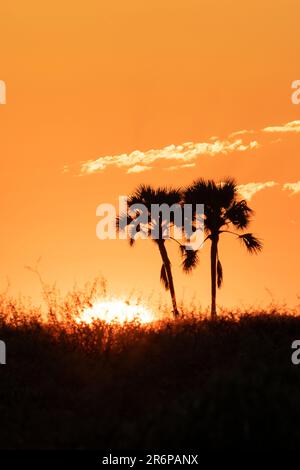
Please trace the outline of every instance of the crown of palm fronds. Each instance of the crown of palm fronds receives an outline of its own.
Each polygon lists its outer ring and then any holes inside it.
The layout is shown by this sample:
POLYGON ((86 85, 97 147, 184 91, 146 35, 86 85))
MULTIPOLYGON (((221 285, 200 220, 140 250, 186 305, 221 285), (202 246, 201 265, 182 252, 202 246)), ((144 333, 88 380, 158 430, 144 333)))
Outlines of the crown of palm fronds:
MULTIPOLYGON (((226 232, 236 236, 240 239, 247 249, 249 253, 257 253, 262 250, 263 245, 261 241, 252 234, 248 233, 239 235, 239 231, 244 230, 249 225, 253 211, 245 200, 238 200, 238 189, 235 180, 231 178, 228 178, 223 181, 217 182, 210 180, 199 179, 195 181, 183 191, 183 202, 187 204, 191 204, 193 209, 193 219, 192 228, 195 224, 196 204, 204 204, 204 225, 206 236, 205 241, 226 232), (227 229, 231 224, 238 232, 227 229), (225 226, 225 230, 221 228, 225 226)), ((181 249, 183 261, 182 266, 184 271, 189 272, 195 267, 199 260, 197 252, 187 250, 181 249)), ((217 282, 219 289, 223 282, 223 271, 221 263, 218 256, 217 261, 217 282)))
POLYGON ((166 204, 170 206, 177 203, 178 205, 181 201, 181 190, 176 188, 160 187, 156 189, 150 185, 146 185, 142 184, 137 187, 133 193, 129 196, 128 201, 128 207, 130 207, 134 204, 144 204, 150 212, 152 204, 166 204))
MULTIPOLYGON (((136 223, 135 228, 136 231, 145 231, 149 234, 151 230, 155 230, 155 228, 159 227, 159 235, 158 239, 165 238, 163 234, 167 232, 168 225, 176 224, 182 226, 183 224, 181 216, 178 224, 173 212, 171 211, 169 221, 164 221, 161 215, 163 211, 159 210, 156 220, 151 211, 152 207, 154 204, 159 206, 166 205, 171 208, 174 204, 181 204, 181 190, 176 188, 160 187, 156 189, 149 185, 140 184, 127 199, 127 210, 134 209, 131 213, 125 213, 118 216, 116 220, 117 230, 124 230, 127 225, 134 224, 141 212, 133 206, 138 205, 143 205, 147 208, 148 214, 147 227, 141 227, 141 224, 136 223)), ((134 245, 134 240, 131 236, 129 244, 134 245)), ((157 242, 157 238, 152 240, 157 242)))
POLYGON ((222 207, 227 208, 231 203, 234 199, 237 193, 237 186, 235 180, 231 178, 227 178, 223 181, 218 183, 213 180, 205 180, 201 178, 196 180, 189 186, 185 189, 184 194, 184 203, 194 204, 201 203, 210 207, 222 207))
POLYGON ((238 192, 237 185, 234 179, 227 177, 224 181, 218 182, 211 180, 200 179, 193 182, 192 185, 185 189, 184 194, 184 203, 192 204, 194 215, 195 213, 196 204, 204 204, 205 226, 206 233, 218 231, 222 226, 231 224, 240 230, 246 228, 250 221, 251 216, 253 212, 245 200, 238 200, 238 192))

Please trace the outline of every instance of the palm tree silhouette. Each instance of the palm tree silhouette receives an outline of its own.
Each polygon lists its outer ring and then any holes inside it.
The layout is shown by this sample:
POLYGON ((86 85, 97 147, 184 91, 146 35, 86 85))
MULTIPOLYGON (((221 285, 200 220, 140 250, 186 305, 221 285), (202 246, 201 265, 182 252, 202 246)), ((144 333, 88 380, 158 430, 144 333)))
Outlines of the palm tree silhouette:
MULTIPOLYGON (((254 213, 245 200, 238 200, 238 190, 235 180, 231 178, 227 178, 224 182, 216 182, 212 180, 199 179, 193 182, 190 186, 186 188, 183 195, 184 203, 191 204, 195 215, 195 204, 200 203, 204 204, 204 228, 206 236, 203 243, 210 239, 211 243, 211 249, 210 253, 211 265, 211 317, 216 318, 216 286, 221 287, 223 280, 223 271, 219 256, 218 249, 219 238, 221 234, 226 233, 234 235, 244 244, 249 253, 254 254, 258 253, 262 248, 262 242, 251 233, 240 233, 249 226, 251 214, 254 213), (229 230, 232 226, 236 231, 229 230)), ((182 251, 183 257, 183 268, 185 272, 190 272, 199 262, 198 251, 187 250, 183 247, 182 251)))
MULTIPOLYGON (((170 208, 172 205, 181 203, 181 193, 179 189, 173 189, 164 187, 160 187, 156 189, 149 185, 139 185, 127 199, 127 211, 137 204, 142 204, 148 209, 148 219, 146 224, 141 224, 138 220, 140 213, 137 209, 132 216, 128 212, 120 215, 117 219, 117 227, 120 230, 133 223, 136 232, 141 232, 147 236, 149 236, 152 230, 156 227, 157 233, 156 238, 151 238, 158 247, 162 261, 162 265, 160 274, 160 278, 164 288, 170 292, 173 309, 173 313, 175 317, 179 315, 176 298, 173 278, 171 264, 166 247, 166 239, 175 240, 171 237, 166 237, 166 231, 175 223, 174 218, 174 214, 171 212, 169 221, 163 219, 161 211, 155 219, 151 213, 151 208, 153 204, 161 205, 164 204, 170 208)), ((130 245, 133 246, 136 239, 130 235, 130 245)))

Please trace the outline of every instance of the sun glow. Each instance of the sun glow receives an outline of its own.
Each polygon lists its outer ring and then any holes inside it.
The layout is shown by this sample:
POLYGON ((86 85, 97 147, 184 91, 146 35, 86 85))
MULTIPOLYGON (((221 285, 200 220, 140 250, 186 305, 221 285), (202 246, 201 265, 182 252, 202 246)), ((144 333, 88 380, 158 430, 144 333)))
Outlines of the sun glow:
POLYGON ((143 324, 149 323, 155 320, 155 315, 150 309, 140 304, 138 305, 132 305, 125 301, 114 299, 115 300, 103 301, 96 301, 92 307, 85 308, 77 321, 91 324, 95 320, 102 320, 108 323, 115 322, 121 323, 137 321, 143 324))

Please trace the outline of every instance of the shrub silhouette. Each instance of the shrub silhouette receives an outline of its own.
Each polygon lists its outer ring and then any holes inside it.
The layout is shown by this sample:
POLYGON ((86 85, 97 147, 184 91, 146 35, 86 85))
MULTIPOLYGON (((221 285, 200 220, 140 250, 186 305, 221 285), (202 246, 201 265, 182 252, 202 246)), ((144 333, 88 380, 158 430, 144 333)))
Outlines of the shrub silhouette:
MULTIPOLYGON (((0 337, 7 343, 7 365, 1 365, 1 404, 0 449, 156 449, 162 451, 169 449, 232 450, 298 449, 300 436, 299 420, 300 412, 299 392, 300 384, 299 368, 291 364, 291 345, 293 340, 300 337, 300 317, 291 315, 284 307, 274 307, 268 311, 250 311, 237 314, 222 312, 215 322, 211 322, 197 312, 193 315, 185 308, 185 318, 142 326, 136 323, 120 325, 99 321, 89 325, 80 324, 70 319, 65 321, 41 320, 38 309, 33 311, 8 299, 2 302, 0 297, 0 337)), ((83 298, 81 294, 76 292, 59 306, 67 319, 83 298)))

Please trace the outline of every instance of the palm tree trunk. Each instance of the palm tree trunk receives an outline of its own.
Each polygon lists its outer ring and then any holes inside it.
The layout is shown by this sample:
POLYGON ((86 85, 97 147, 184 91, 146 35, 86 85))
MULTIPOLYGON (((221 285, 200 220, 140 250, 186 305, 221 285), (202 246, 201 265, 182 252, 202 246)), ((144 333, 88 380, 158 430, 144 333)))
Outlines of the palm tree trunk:
POLYGON ((217 255, 218 239, 218 235, 212 235, 211 252, 211 319, 215 319, 217 314, 216 311, 216 291, 217 269, 217 255))
POLYGON ((165 267, 166 272, 168 281, 169 289, 171 297, 173 309, 173 314, 175 318, 179 315, 179 311, 178 311, 176 298, 174 285, 171 267, 171 264, 165 246, 165 242, 160 240, 159 244, 159 248, 163 263, 165 267))

